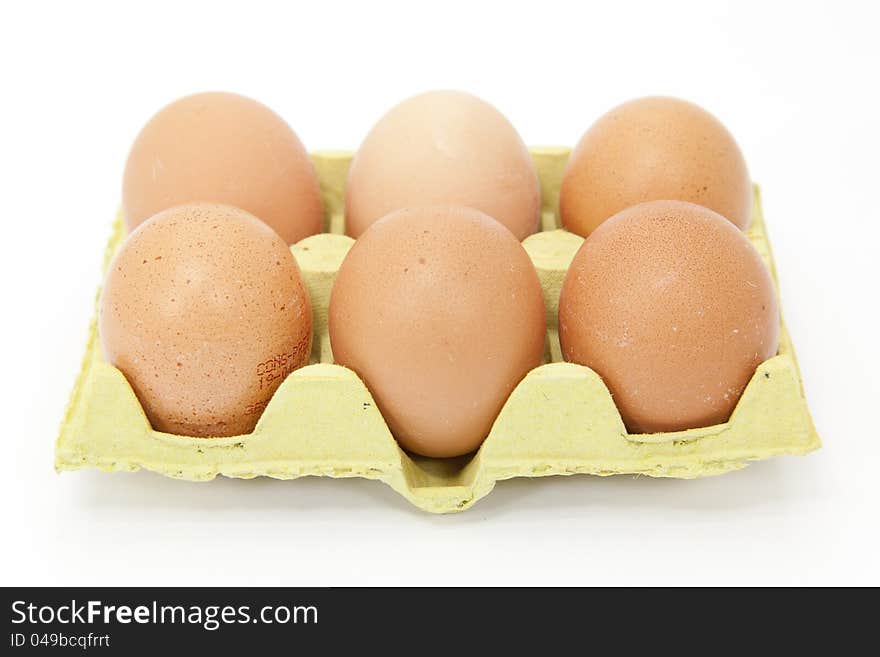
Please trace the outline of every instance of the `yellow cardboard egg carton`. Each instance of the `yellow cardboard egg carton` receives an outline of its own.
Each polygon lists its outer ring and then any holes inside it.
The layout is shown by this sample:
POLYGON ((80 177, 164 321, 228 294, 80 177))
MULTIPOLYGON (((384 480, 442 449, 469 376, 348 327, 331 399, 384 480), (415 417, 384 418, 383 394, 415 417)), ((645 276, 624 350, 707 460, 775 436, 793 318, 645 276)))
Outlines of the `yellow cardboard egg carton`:
MULTIPOLYGON (((397 446, 367 388, 353 372, 333 363, 327 329, 327 307, 335 274, 353 241, 343 234, 344 187, 350 153, 318 153, 313 155, 325 201, 325 233, 307 238, 292 247, 307 283, 313 308, 315 337, 311 364, 290 374, 277 391, 251 434, 226 438, 190 438, 153 431, 124 375, 104 360, 93 320, 83 363, 56 442, 55 463, 58 471, 94 467, 109 471, 146 469, 180 479, 209 480, 218 475, 241 478, 264 476, 287 479, 309 475, 368 478, 383 481, 422 510, 441 513, 464 510, 491 491, 496 481, 513 477, 584 473, 602 475, 629 473, 663 477, 694 478, 742 468, 750 461, 777 455, 802 455, 821 446, 805 402, 793 346, 783 323, 778 354, 759 366, 727 423, 674 433, 629 435, 607 389, 598 374, 583 366, 562 362, 557 333, 557 303, 565 272, 583 239, 558 228, 558 193, 568 148, 532 148, 542 187, 542 231, 523 242, 541 278, 547 310, 547 345, 544 364, 530 372, 512 393, 481 448, 474 455, 452 459, 434 459, 409 455, 397 446)), ((753 223, 747 234, 777 280, 756 187, 753 223)), ((126 234, 118 216, 105 255, 105 268, 126 234)))

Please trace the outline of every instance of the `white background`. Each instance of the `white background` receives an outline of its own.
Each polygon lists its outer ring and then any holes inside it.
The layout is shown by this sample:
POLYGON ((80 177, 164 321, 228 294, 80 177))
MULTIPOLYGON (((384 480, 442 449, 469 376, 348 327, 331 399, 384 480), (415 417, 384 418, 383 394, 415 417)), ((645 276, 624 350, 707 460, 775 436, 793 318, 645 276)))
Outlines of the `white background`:
POLYGON ((335 2, 283 3, 4 3, 0 13, 0 213, 2 217, 2 407, 0 584, 686 584, 880 584, 880 465, 878 323, 878 258, 880 179, 878 14, 872 3, 664 2, 469 2, 392 3, 374 1, 346 4, 335 2), (673 94, 698 102, 719 116, 737 137, 763 193, 780 276, 784 312, 800 358, 809 404, 825 447, 811 456, 764 461, 739 472, 697 481, 578 477, 501 482, 490 495, 464 514, 440 517, 423 514, 381 483, 352 480, 178 482, 147 473, 109 475, 95 471, 54 474, 53 443, 80 360, 100 273, 101 255, 117 205, 126 150, 140 127, 158 107, 181 95, 210 88, 238 91, 263 101, 285 117, 309 148, 355 148, 373 122, 394 103, 418 91, 450 87, 473 91, 502 109, 529 144, 573 144, 598 115, 623 100, 650 93, 673 94))

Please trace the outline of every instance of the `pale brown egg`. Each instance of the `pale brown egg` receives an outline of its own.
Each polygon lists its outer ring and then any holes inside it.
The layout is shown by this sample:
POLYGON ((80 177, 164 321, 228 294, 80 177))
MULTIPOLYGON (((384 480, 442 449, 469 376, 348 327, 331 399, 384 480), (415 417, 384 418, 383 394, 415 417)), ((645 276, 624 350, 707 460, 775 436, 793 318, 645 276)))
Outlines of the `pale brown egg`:
POLYGON ((308 361, 312 337, 312 317, 307 294, 297 265, 286 243, 269 227, 242 209, 217 204, 195 203, 166 210, 147 221, 131 234, 109 265, 99 305, 99 332, 105 358, 126 376, 154 429, 187 436, 228 436, 249 433, 285 376, 308 361))
POLYGON ((565 171, 560 192, 560 214, 565 229, 586 237, 609 217, 628 207, 644 201, 670 199, 689 201, 709 208, 725 217, 741 229, 746 229, 751 222, 752 185, 744 158, 735 140, 722 123, 711 114, 694 104, 670 97, 649 97, 631 101, 612 109, 591 126, 572 153, 565 171))
POLYGON ((456 207, 431 207, 400 210, 373 224, 356 242, 340 268, 330 299, 329 328, 334 361, 352 369, 365 381, 397 441, 406 449, 425 456, 448 457, 469 453, 481 445, 510 393, 528 371, 540 364, 545 342, 544 304, 539 279, 525 250, 506 228, 476 209, 456 207))
POLYGON ((653 201, 631 207, 613 216, 596 229, 578 251, 564 281, 559 304, 559 335, 565 360, 590 367, 604 379, 630 433, 673 431, 725 423, 758 365, 778 352, 779 316, 773 281, 758 252, 739 229, 716 213, 695 204, 677 201, 653 201))
POLYGON ((538 229, 540 216, 540 191, 535 167, 522 140, 508 120, 495 108, 477 97, 458 91, 434 91, 415 96, 394 107, 373 127, 353 159, 347 183, 345 217, 347 235, 358 237, 376 220, 395 210, 407 207, 437 205, 472 207, 482 211, 506 226, 520 241, 538 229))
POLYGON ((322 230, 322 204, 315 170, 301 142, 284 120, 267 107, 251 99, 231 93, 211 92, 184 97, 163 108, 144 126, 132 146, 125 169, 123 185, 123 215, 129 231, 158 212, 187 202, 202 201, 223 203, 244 209, 268 224, 290 245, 322 230))

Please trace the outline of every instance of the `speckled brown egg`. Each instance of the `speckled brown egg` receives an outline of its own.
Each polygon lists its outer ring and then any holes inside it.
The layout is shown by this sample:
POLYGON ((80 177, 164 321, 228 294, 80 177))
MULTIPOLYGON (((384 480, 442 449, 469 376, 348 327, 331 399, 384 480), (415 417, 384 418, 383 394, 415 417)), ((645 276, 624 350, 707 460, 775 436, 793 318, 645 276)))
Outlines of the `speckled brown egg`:
POLYGON ((346 191, 346 233, 357 238, 376 220, 395 210, 407 207, 433 205, 452 205, 472 207, 482 211, 506 226, 520 241, 538 229, 540 214, 540 191, 535 167, 522 140, 508 120, 495 108, 477 97, 458 91, 434 91, 415 96, 394 107, 373 127, 352 160, 346 191))
POLYGON ((565 171, 560 193, 560 213, 564 228, 586 237, 609 217, 630 206, 649 200, 675 199, 692 202, 712 209, 743 230, 750 225, 753 199, 751 181, 744 158, 735 140, 722 123, 711 114, 694 104, 670 97, 649 97, 631 101, 612 109, 591 126, 572 153, 565 171))
POLYGON ((211 92, 184 97, 163 108, 144 126, 132 146, 125 169, 123 185, 123 215, 129 231, 158 212, 187 202, 204 201, 223 203, 244 209, 269 224, 288 245, 322 230, 322 204, 315 170, 301 142, 284 120, 267 107, 251 99, 231 93, 211 92))
POLYGON ((510 393, 530 369, 540 364, 545 342, 544 306, 539 279, 525 250, 507 229, 483 213, 470 208, 431 207, 399 210, 372 225, 357 241, 342 264, 332 292, 329 310, 329 329, 334 361, 354 370, 369 388, 394 436, 405 449, 427 456, 448 457, 469 453, 481 445, 510 393))
POLYGON ((739 229, 715 212, 684 201, 652 201, 619 212, 596 229, 578 251, 564 281, 559 304, 559 335, 565 360, 590 367, 604 379, 630 433, 648 433, 681 430, 726 422, 758 365, 778 352, 779 316, 773 281, 758 252, 739 229))
POLYGON ((296 263, 286 243, 266 225, 243 210, 219 204, 195 203, 166 210, 147 221, 131 234, 109 265, 99 305, 99 332, 105 358, 125 375, 155 430, 189 436, 232 436, 251 432, 266 405, 287 374, 308 362, 312 337, 310 304, 296 263))

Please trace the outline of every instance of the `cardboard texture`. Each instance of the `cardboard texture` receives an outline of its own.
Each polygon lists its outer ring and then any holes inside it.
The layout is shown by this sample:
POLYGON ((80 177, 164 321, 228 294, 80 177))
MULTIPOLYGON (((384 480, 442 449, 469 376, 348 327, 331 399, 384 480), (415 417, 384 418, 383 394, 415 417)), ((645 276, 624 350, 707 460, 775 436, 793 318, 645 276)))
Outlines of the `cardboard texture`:
MULTIPOLYGON (((327 307, 335 273, 353 241, 343 233, 344 184, 351 153, 322 152, 313 155, 325 204, 325 230, 329 232, 304 239, 292 247, 307 283, 313 308, 315 337, 311 364, 291 374, 277 391, 251 435, 226 438, 189 438, 153 431, 124 376, 102 358, 95 321, 91 326, 86 352, 56 443, 55 464, 57 471, 93 467, 108 471, 148 469, 178 479, 209 480, 218 475, 241 478, 264 476, 287 479, 304 476, 359 477, 383 481, 422 510, 438 513, 462 511, 490 492, 499 479, 582 473, 605 475, 628 473, 662 477, 692 478, 718 474, 744 467, 750 461, 778 455, 803 455, 821 446, 806 405, 794 351, 783 323, 778 354, 758 367, 728 423, 673 433, 629 436, 602 378, 588 368, 562 361, 555 323, 559 292, 566 270, 583 239, 558 228, 558 192, 569 148, 532 148, 541 183, 543 204, 542 231, 523 242, 539 273, 545 295, 548 333, 545 363, 528 374, 511 395, 478 453, 449 460, 410 456, 397 446, 368 390, 354 373, 333 363, 327 331, 327 307)), ((777 279, 756 187, 754 219, 748 235, 777 279)), ((121 218, 117 217, 104 259, 104 268, 126 236, 121 218)))

